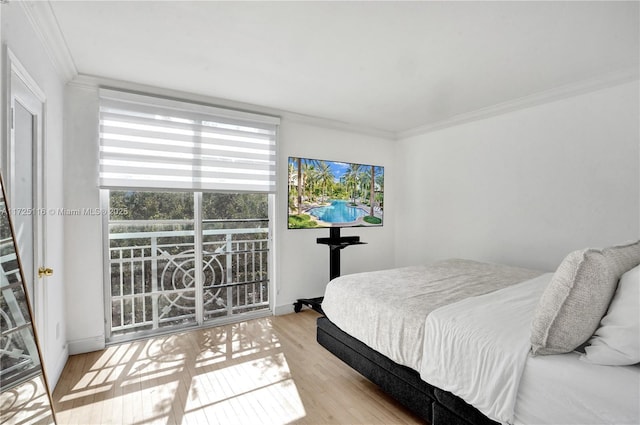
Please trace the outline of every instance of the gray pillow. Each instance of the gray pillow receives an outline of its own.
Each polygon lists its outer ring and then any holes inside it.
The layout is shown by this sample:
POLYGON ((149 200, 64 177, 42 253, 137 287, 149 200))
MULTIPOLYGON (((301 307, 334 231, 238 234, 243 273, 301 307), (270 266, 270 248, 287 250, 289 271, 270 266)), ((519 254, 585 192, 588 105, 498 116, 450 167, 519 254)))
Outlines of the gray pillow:
POLYGON ((571 252, 561 263, 544 292, 537 307, 532 324, 531 341, 533 354, 555 354, 573 351, 590 338, 598 327, 601 319, 606 313, 622 274, 640 264, 640 241, 632 244, 607 248, 601 250, 589 249, 571 252))

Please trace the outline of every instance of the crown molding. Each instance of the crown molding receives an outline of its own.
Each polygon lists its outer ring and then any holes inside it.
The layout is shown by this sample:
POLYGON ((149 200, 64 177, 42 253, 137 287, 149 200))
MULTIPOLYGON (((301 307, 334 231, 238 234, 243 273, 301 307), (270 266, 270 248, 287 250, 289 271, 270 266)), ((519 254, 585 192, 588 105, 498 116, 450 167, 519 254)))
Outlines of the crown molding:
POLYGON ((135 91, 204 103, 238 110, 278 116, 284 121, 294 122, 342 131, 346 131, 369 136, 382 138, 394 141, 435 131, 551 102, 572 97, 640 79, 640 68, 627 68, 595 77, 575 82, 552 89, 497 104, 429 124, 404 131, 396 132, 368 127, 325 118, 307 115, 250 104, 140 84, 115 80, 103 77, 80 74, 70 81, 67 85, 87 90, 95 90, 102 85, 125 90, 135 91))
POLYGON ((631 67, 564 85, 559 87, 490 106, 404 131, 396 132, 385 130, 319 117, 307 115, 245 103, 141 84, 82 74, 76 74, 73 79, 68 82, 69 86, 87 90, 97 90, 98 87, 103 86, 164 96, 244 111, 278 116, 284 121, 294 122, 342 131, 387 139, 393 141, 428 133, 455 126, 555 101, 564 99, 634 81, 640 79, 640 68, 631 67))
POLYGON ((391 141, 395 140, 397 137, 395 132, 386 130, 344 122, 330 119, 307 115, 290 112, 281 112, 281 116, 283 120, 327 128, 340 131, 346 131, 363 135, 387 139, 391 141))
POLYGON ((18 1, 39 39, 43 46, 51 62, 61 78, 66 82, 70 81, 78 75, 77 69, 71 55, 65 39, 61 31, 49 1, 18 1))
POLYGON ((101 87, 106 87, 167 97, 180 100, 190 101, 247 112, 256 113, 280 117, 282 121, 294 122, 341 131, 345 131, 363 135, 381 138, 391 141, 395 139, 396 134, 392 132, 325 118, 307 115, 246 103, 158 87, 84 74, 79 74, 66 85, 84 90, 94 91, 101 87))
POLYGON ((455 116, 433 123, 396 133, 395 139, 398 140, 431 132, 511 112, 551 102, 564 99, 630 82, 640 78, 640 68, 632 67, 564 85, 559 87, 497 104, 491 106, 455 116))

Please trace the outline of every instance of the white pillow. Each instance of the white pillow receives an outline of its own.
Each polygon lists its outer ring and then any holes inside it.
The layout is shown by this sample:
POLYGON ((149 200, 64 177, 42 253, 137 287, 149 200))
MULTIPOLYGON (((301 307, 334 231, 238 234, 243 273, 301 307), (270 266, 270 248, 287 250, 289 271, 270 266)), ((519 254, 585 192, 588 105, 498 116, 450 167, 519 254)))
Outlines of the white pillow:
POLYGON ((594 335, 607 311, 622 275, 640 264, 640 241, 630 244, 599 249, 588 249, 575 251, 567 255, 561 263, 541 296, 532 321, 530 340, 533 354, 538 355, 568 353, 583 345, 594 335))
POLYGON ((615 293, 606 315, 602 319, 601 324, 585 348, 586 354, 581 356, 582 360, 595 364, 606 365, 632 365, 640 362, 640 265, 622 275, 615 293))

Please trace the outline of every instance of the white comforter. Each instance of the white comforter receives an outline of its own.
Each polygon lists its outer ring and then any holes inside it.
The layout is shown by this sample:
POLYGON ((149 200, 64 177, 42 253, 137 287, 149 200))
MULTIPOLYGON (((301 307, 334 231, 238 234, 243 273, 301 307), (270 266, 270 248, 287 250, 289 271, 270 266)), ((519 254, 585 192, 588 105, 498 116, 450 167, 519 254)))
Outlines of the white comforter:
POLYGON ((347 275, 335 279, 328 284, 322 306, 325 315, 342 330, 398 363, 419 371, 422 357, 425 319, 431 311, 462 299, 494 291, 538 276, 541 272, 533 270, 478 262, 469 260, 452 259, 437 262, 428 266, 419 266, 347 275))
POLYGON ((530 326, 534 311, 541 295, 553 274, 548 273, 517 285, 484 295, 468 298, 435 310, 426 318, 422 362, 420 373, 422 379, 435 386, 457 395, 489 417, 503 423, 513 423, 515 405, 521 376, 530 348, 530 326))

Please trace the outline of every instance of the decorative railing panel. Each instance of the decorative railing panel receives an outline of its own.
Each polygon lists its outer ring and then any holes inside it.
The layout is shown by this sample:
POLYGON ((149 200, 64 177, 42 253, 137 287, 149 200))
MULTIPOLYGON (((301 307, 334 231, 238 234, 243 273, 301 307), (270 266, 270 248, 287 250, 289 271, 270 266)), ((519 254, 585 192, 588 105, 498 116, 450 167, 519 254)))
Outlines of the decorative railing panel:
POLYGON ((192 221, 159 222, 155 221, 121 222, 110 222, 109 243, 109 260, 111 299, 111 335, 120 335, 138 331, 151 331, 171 327, 198 323, 199 312, 203 322, 269 308, 268 250, 268 228, 259 225, 267 223, 251 219, 252 226, 259 222, 258 227, 244 228, 205 228, 202 232, 202 250, 197 250, 192 221))

